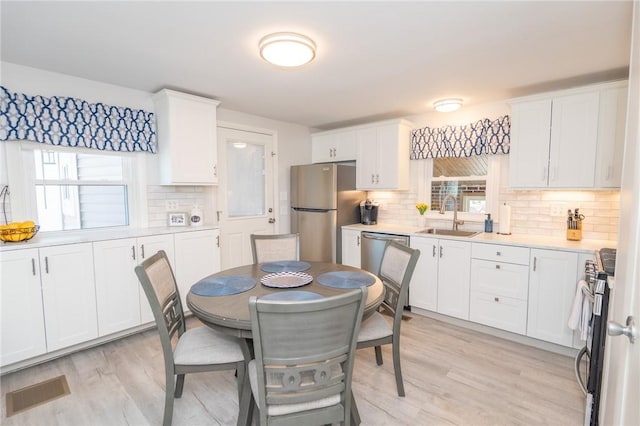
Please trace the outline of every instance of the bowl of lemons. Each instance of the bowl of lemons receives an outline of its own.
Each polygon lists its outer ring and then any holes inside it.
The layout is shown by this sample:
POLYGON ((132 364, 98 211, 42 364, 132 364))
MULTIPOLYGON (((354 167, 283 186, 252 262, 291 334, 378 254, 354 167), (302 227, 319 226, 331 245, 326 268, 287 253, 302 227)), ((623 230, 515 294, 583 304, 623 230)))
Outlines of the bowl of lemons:
POLYGON ((6 242, 17 242, 29 240, 35 236, 39 229, 39 226, 32 221, 26 221, 22 222, 13 222, 6 225, 0 225, 0 240, 6 242))

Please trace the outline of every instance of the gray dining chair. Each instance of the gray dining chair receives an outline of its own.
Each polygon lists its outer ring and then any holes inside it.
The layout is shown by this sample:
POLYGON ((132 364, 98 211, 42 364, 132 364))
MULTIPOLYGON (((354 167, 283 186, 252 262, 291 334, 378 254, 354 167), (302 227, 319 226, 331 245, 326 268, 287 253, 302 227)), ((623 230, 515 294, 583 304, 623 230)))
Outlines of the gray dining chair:
POLYGON ((291 260, 299 260, 299 234, 251 234, 251 246, 254 264, 267 262, 291 260))
MULTIPOLYGON (((163 425, 169 426, 172 422, 174 397, 178 399, 182 396, 185 374, 199 372, 223 370, 237 370, 239 384, 243 382, 245 368, 243 352, 238 339, 216 331, 206 326, 197 327, 186 330, 183 308, 173 272, 165 252, 162 250, 134 268, 151 307, 159 334, 163 353, 165 368, 165 403, 163 419, 163 425), (177 332, 178 337, 174 349, 172 341, 177 332)), ((239 396, 242 389, 238 389, 239 396)))
POLYGON ((248 371, 252 392, 258 408, 260 425, 317 425, 337 423, 349 425, 353 401, 351 385, 356 345, 356 338, 367 296, 366 287, 335 296, 308 301, 298 302, 258 299, 252 296, 249 301, 255 357, 249 364, 248 371))
POLYGON ((388 241, 385 247, 378 275, 385 288, 385 296, 381 306, 391 314, 393 319, 391 326, 380 312, 375 312, 363 321, 358 335, 357 344, 357 349, 375 347, 376 362, 379 366, 383 364, 381 345, 392 344, 393 362, 398 395, 402 397, 405 396, 400 359, 400 335, 403 310, 407 299, 410 281, 420 254, 419 250, 410 248, 392 241, 388 241))

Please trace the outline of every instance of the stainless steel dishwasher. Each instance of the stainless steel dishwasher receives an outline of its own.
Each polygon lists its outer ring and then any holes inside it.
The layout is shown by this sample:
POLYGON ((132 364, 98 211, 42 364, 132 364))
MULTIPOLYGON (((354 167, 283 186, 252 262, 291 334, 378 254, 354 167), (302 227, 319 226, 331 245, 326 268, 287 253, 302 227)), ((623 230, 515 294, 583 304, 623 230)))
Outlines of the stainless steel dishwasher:
MULTIPOLYGON (((361 232, 361 268, 377 275, 379 271, 380 266, 385 246, 389 239, 409 247, 409 237, 404 235, 368 232, 361 232)), ((410 294, 408 294, 407 301, 405 309, 409 309, 410 305, 410 294)))

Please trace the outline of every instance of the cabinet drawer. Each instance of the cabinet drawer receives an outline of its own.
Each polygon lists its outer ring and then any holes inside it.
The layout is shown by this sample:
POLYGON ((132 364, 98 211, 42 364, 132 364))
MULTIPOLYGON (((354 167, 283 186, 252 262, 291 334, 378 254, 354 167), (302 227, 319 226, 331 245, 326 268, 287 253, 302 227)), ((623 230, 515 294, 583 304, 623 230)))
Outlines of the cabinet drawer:
POLYGON ((471 287, 472 291, 480 291, 484 292, 526 301, 528 296, 528 266, 482 260, 476 259, 472 259, 471 264, 471 287))
POLYGON ((470 304, 470 320, 479 323, 500 329, 520 334, 526 334, 527 309, 527 301, 500 296, 496 296, 488 293, 471 291, 470 304))
POLYGON ((479 243, 472 243, 472 258, 503 262, 524 265, 529 265, 529 248, 523 247, 518 247, 502 245, 479 243))

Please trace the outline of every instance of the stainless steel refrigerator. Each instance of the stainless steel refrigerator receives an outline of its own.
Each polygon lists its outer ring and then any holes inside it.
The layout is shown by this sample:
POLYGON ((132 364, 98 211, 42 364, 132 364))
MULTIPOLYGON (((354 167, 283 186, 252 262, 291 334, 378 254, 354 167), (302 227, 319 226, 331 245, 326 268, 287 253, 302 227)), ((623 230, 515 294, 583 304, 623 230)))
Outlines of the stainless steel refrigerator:
POLYGON ((341 226, 360 222, 359 203, 367 197, 365 192, 356 190, 356 174, 355 166, 326 163, 296 166, 291 166, 291 232, 300 234, 300 260, 342 263, 342 249, 341 226))

